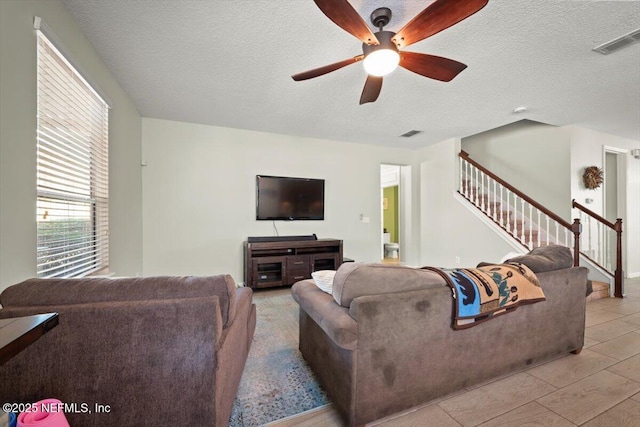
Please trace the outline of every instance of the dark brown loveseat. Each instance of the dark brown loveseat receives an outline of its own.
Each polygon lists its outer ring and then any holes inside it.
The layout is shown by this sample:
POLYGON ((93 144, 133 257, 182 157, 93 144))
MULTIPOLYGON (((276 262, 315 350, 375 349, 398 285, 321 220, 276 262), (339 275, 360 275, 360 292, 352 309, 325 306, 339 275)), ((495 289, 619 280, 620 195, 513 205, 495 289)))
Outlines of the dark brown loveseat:
POLYGON ((457 330, 452 329, 452 291, 441 276, 432 271, 378 264, 343 264, 336 273, 332 295, 323 292, 310 280, 298 282, 292 288, 293 297, 300 304, 300 350, 339 412, 350 426, 361 425, 402 411, 479 382, 533 365, 569 352, 579 352, 584 341, 587 268, 572 268, 572 255, 566 247, 548 247, 518 259, 535 272, 546 297, 545 301, 519 307, 513 311, 467 329, 457 330))
POLYGON ((255 328, 256 314, 251 288, 237 288, 229 275, 208 277, 160 277, 138 278, 32 279, 5 289, 0 296, 0 317, 12 317, 49 312, 59 312, 59 325, 0 367, 0 402, 33 402, 46 398, 56 398, 68 404, 109 405, 110 413, 66 413, 71 426, 227 426, 255 328))

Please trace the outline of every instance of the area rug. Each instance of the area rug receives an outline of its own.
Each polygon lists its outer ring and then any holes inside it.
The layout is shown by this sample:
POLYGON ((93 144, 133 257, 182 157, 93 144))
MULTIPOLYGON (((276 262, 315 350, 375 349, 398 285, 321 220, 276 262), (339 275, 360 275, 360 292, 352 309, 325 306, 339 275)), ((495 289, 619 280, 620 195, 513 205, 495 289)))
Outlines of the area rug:
POLYGON ((258 291, 254 293, 254 301, 257 307, 257 322, 254 337, 230 419, 230 427, 251 427, 258 426, 327 404, 329 401, 298 349, 298 306, 291 296, 290 288, 258 291))

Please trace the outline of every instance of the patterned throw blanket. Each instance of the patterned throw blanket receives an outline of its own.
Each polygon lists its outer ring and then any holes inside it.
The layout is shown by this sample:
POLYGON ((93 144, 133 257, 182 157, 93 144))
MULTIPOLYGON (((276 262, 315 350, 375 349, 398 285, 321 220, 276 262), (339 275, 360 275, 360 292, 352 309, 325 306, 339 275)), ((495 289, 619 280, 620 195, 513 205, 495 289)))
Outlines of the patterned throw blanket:
POLYGON ((518 263, 488 265, 477 268, 444 270, 432 267, 421 267, 436 272, 444 278, 452 289, 456 301, 453 325, 453 329, 465 329, 514 309, 521 304, 533 303, 545 300, 544 294, 534 273, 525 265, 518 263))

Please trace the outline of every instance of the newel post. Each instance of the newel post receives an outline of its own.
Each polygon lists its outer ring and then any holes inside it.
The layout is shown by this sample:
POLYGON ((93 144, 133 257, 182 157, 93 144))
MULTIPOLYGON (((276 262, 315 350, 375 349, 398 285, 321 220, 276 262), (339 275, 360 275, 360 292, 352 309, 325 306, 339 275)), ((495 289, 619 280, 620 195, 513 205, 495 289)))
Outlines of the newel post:
POLYGON ((624 298, 624 275, 622 267, 622 219, 618 218, 616 221, 614 229, 616 232, 617 237, 616 246, 616 268, 614 274, 615 287, 614 292, 614 296, 618 298, 624 298))
POLYGON ((578 267, 580 262, 579 258, 580 252, 580 235, 582 226, 579 219, 575 218, 571 228, 571 230, 574 235, 574 267, 578 267))

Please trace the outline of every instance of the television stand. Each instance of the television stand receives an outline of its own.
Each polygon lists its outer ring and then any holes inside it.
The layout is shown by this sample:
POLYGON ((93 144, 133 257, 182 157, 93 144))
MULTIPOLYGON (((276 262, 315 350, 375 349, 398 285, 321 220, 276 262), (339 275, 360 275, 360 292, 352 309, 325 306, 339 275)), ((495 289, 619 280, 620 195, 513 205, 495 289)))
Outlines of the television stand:
POLYGON ((244 243, 244 273, 245 285, 253 289, 285 286, 289 286, 300 280, 311 278, 311 273, 320 270, 336 270, 343 263, 343 251, 342 240, 332 239, 308 239, 304 235, 302 239, 295 239, 302 236, 281 236, 290 239, 284 240, 252 241, 256 238, 249 238, 244 243))

